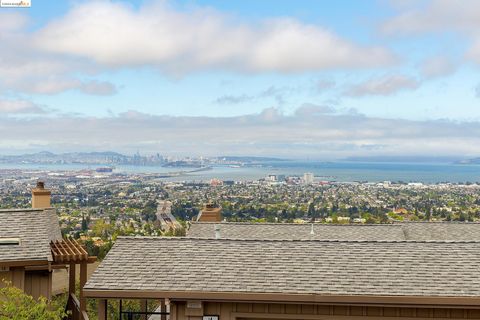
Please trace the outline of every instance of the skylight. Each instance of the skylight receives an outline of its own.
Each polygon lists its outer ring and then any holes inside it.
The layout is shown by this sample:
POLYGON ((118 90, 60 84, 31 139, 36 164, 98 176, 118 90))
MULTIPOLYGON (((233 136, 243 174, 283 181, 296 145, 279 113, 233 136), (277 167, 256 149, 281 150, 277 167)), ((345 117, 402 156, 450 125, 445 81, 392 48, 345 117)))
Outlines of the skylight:
POLYGON ((20 243, 20 239, 18 238, 0 238, 0 246, 11 245, 19 245, 20 243))

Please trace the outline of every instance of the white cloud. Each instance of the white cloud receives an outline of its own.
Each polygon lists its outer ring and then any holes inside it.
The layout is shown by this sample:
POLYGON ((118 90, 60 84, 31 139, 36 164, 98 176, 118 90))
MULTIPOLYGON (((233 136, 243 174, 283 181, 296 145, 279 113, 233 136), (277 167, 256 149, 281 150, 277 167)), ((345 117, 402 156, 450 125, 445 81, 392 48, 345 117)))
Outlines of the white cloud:
POLYGON ((298 116, 305 117, 312 116, 316 116, 324 114, 331 114, 335 112, 335 111, 336 110, 331 107, 323 105, 318 105, 311 103, 304 103, 295 111, 295 115, 298 116))
POLYGON ((479 64, 480 64, 480 32, 479 34, 475 39, 472 46, 471 47, 468 51, 467 53, 467 57, 471 59, 473 61, 479 64))
POLYGON ((0 114, 14 114, 25 113, 29 114, 38 113, 43 113, 45 112, 43 108, 29 101, 24 100, 0 99, 0 114))
POLYGON ((240 94, 242 95, 224 95, 214 100, 214 103, 221 104, 239 104, 251 101, 256 99, 256 97, 245 94, 240 94))
POLYGON ((100 81, 91 81, 83 83, 80 87, 80 91, 87 94, 104 96, 111 95, 115 94, 117 91, 116 87, 112 84, 108 82, 100 81))
POLYGON ((451 60, 446 57, 442 56, 434 56, 436 57, 431 57, 425 60, 420 67, 420 69, 422 76, 429 79, 434 78, 442 77, 454 73, 456 69, 456 65, 451 60))
POLYGON ((26 28, 30 22, 28 16, 7 12, 0 12, 0 42, 1 46, 0 55, 0 90, 9 90, 27 92, 52 93, 61 91, 61 87, 71 88, 71 79, 67 74, 74 70, 78 70, 79 63, 74 60, 49 53, 45 53, 37 49, 33 44, 32 36, 28 32, 26 28))
POLYGON ((78 90, 83 93, 91 95, 112 95, 117 92, 116 87, 112 84, 108 82, 98 81, 94 80, 90 81, 81 81, 67 75, 61 75, 57 76, 46 76, 42 77, 38 76, 28 77, 21 77, 14 79, 4 79, 4 84, 19 91, 26 93, 42 94, 51 95, 70 90, 78 90))
POLYGON ((391 95, 403 90, 414 90, 418 88, 420 84, 416 79, 403 75, 388 75, 381 77, 377 78, 373 78, 368 80, 352 86, 345 91, 346 96, 358 97, 370 95, 382 95, 384 96, 391 95))
POLYGON ((271 86, 266 89, 260 92, 253 94, 229 94, 221 96, 214 100, 213 102, 219 104, 239 104, 248 102, 257 101, 267 98, 274 98, 277 105, 282 105, 285 103, 285 99, 290 93, 299 91, 299 88, 283 86, 285 87, 282 87, 271 86))
POLYGON ((28 18, 24 15, 20 14, 16 12, 12 12, 4 11, 5 12, 0 12, 0 35, 8 33, 15 32, 25 27, 28 23, 28 18))
POLYGON ((67 15, 50 23, 35 35, 35 44, 48 52, 86 58, 104 66, 113 67, 127 67, 149 65, 174 73, 183 73, 201 69, 214 68, 246 72, 297 72, 338 68, 356 68, 385 66, 395 62, 393 55, 386 48, 359 45, 344 39, 330 31, 319 26, 306 24, 290 19, 278 19, 268 20, 255 24, 242 23, 217 11, 199 8, 187 11, 175 10, 162 1, 156 1, 143 6, 138 10, 124 4, 94 1, 76 5, 67 15))
MULTIPOLYGON (((218 69, 240 72, 298 72, 336 68, 373 68, 395 63, 395 58, 389 50, 381 47, 360 45, 343 38, 319 26, 306 24, 290 19, 263 20, 256 23, 239 21, 239 19, 209 8, 180 9, 170 7, 166 1, 151 1, 137 9, 124 3, 101 1, 87 1, 73 5, 67 13, 32 31, 29 27, 31 23, 29 16, 8 11, 0 12, 0 92, 7 91, 40 94, 55 94, 70 90, 78 90, 85 94, 108 95, 116 93, 116 87, 110 83, 80 80, 84 77, 93 78, 100 73, 113 68, 137 68, 146 66, 175 75, 180 75, 198 70, 214 70, 218 69)), ((283 103, 283 97, 280 93, 276 98, 279 104, 283 103)))
POLYGON ((460 1, 444 0, 431 0, 426 2, 418 2, 417 5, 402 11, 397 15, 383 23, 380 27, 380 31, 388 35, 416 35, 426 33, 442 33, 453 32, 458 35, 464 36, 473 43, 466 53, 466 58, 474 61, 480 64, 480 1, 476 0, 464 0, 460 1))
POLYGON ((21 88, 23 92, 46 94, 54 94, 73 89, 77 88, 82 84, 79 80, 68 78, 46 77, 45 78, 37 81, 24 82, 18 85, 18 88, 21 88))
POLYGON ((407 10, 387 21, 381 26, 381 30, 385 33, 390 34, 414 34, 426 32, 431 32, 455 30, 470 33, 476 33, 480 25, 480 2, 476 0, 463 0, 460 2, 448 0, 431 0, 426 3, 420 2, 413 8, 407 10))
POLYGON ((167 154, 213 155, 225 154, 274 155, 288 157, 297 157, 340 158, 348 156, 401 155, 452 155, 459 156, 480 154, 480 122, 412 121, 369 117, 358 114, 345 114, 331 113, 329 108, 305 104, 297 112, 290 115, 283 113, 278 108, 267 108, 260 113, 242 116, 217 118, 211 117, 178 117, 150 115, 133 111, 107 118, 65 116, 33 119, 23 118, 0 118, 0 149, 10 151, 20 145, 24 148, 39 146, 56 151, 89 150, 114 150, 131 153, 140 149, 144 152, 159 152, 167 154), (31 132, 39 133, 32 138, 31 132))

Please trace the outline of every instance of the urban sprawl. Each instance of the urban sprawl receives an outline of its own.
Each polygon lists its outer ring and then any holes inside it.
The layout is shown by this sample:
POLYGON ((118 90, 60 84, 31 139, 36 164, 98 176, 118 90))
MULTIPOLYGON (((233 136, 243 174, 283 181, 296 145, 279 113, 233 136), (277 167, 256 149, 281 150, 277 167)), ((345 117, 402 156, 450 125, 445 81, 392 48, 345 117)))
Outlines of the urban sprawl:
POLYGON ((297 176, 271 175, 256 181, 224 181, 216 179, 203 182, 169 182, 155 174, 122 174, 100 172, 2 170, 0 174, 0 192, 2 208, 30 208, 30 191, 38 180, 43 180, 52 192, 52 205, 57 208, 63 233, 84 241, 92 253, 101 256, 106 253, 118 235, 183 235, 188 223, 194 219, 206 204, 212 203, 222 208, 222 216, 226 221, 316 223, 349 224, 391 223, 397 221, 477 221, 480 216, 480 184, 449 184, 395 183, 387 181, 378 183, 340 182, 318 181, 310 172, 297 176))

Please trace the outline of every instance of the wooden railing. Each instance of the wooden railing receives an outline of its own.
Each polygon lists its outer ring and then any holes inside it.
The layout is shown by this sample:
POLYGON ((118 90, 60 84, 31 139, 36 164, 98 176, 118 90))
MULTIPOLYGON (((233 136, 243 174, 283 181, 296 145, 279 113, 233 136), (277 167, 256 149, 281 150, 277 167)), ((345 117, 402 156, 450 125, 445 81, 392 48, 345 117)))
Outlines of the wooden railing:
POLYGON ((80 306, 80 302, 78 298, 73 293, 69 295, 69 296, 66 307, 67 317, 63 320, 89 320, 89 318, 86 312, 85 311, 81 311, 80 306))

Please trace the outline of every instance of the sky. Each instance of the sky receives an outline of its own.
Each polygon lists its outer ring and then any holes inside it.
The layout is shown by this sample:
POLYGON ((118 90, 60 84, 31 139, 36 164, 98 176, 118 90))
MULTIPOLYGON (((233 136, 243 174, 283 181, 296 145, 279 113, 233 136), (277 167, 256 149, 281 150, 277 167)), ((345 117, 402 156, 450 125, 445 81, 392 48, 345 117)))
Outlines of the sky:
POLYGON ((480 1, 472 0, 363 0, 318 1, 314 0, 262 0, 222 1, 218 0, 84 1, 60 1, 32 0, 31 8, 0 8, 0 154, 15 154, 47 150, 55 152, 88 151, 115 151, 125 153, 204 156, 232 155, 271 156, 328 160, 356 156, 450 156, 468 158, 480 156, 480 1))

